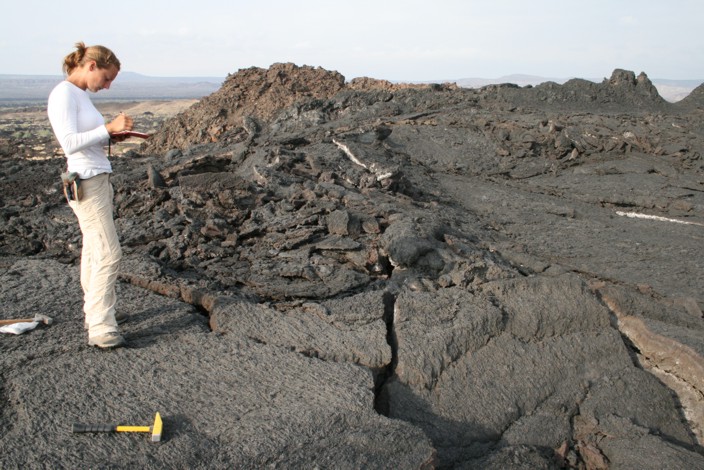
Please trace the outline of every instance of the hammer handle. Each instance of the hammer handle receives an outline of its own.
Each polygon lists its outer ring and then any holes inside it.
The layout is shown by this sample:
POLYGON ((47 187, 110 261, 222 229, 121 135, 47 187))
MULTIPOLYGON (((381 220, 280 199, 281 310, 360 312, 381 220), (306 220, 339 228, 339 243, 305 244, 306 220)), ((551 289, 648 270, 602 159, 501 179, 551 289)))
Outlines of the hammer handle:
POLYGON ((114 432, 117 430, 117 426, 108 424, 88 424, 74 423, 72 429, 72 433, 81 433, 104 432, 114 432))
POLYGON ((0 326, 8 325, 18 323, 32 322, 37 321, 33 318, 29 319, 8 319, 0 320, 0 326))
POLYGON ((151 432, 152 428, 149 426, 128 426, 122 425, 100 424, 89 424, 73 423, 72 433, 111 432, 151 432))

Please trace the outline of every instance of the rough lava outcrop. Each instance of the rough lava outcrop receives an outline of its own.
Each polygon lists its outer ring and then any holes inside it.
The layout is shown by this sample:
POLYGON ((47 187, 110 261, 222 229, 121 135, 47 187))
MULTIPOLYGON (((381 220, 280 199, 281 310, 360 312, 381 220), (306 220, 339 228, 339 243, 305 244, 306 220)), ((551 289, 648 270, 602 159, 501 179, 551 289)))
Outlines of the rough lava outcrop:
POLYGON ((704 328, 702 286, 704 282, 704 159, 703 97, 698 90, 677 105, 664 102, 645 75, 619 70, 599 85, 581 80, 522 88, 510 84, 465 90, 452 84, 400 85, 364 77, 347 83, 338 72, 277 63, 268 69, 250 68, 229 76, 220 90, 172 118, 139 150, 114 159, 117 223, 123 246, 118 308, 131 316, 123 329, 130 345, 108 353, 85 345, 78 274, 81 236, 56 184, 60 163, 1 158, 0 251, 2 318, 50 313, 56 323, 18 336, 2 336, 0 439, 2 468, 60 467, 151 468, 704 468, 704 328), (156 410, 164 416, 164 439, 155 447, 142 435, 71 435, 71 421, 148 423, 156 410))

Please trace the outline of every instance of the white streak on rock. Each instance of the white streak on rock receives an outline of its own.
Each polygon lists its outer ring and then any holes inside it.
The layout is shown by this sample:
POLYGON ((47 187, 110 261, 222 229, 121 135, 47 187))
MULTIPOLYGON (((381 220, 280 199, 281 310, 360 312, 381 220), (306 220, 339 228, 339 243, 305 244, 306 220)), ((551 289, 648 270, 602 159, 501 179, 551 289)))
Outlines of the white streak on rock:
POLYGON ((379 167, 377 164, 373 163, 369 166, 364 163, 358 158, 354 154, 348 146, 332 138, 332 142, 345 153, 352 162, 362 167, 370 172, 375 175, 377 181, 381 181, 390 178, 396 174, 392 171, 388 171, 384 169, 379 167))
POLYGON ((652 220, 668 222, 689 225, 693 225, 704 226, 704 224, 700 223, 669 218, 658 216, 639 213, 633 212, 627 212, 617 211, 616 214, 620 216, 623 216, 631 218, 638 218, 652 220))
POLYGON ((348 157, 351 160, 356 164, 361 166, 366 169, 368 169, 368 167, 355 156, 349 148, 349 147, 339 142, 332 138, 332 142, 338 146, 348 157))

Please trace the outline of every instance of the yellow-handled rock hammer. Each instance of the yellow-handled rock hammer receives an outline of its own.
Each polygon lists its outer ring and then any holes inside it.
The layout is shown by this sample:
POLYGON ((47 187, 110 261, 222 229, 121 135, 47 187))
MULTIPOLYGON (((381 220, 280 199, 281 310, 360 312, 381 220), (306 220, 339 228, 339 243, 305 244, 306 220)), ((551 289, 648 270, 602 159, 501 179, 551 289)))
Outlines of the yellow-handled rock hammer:
POLYGON ((106 424, 88 424, 74 423, 72 429, 73 433, 113 432, 151 432, 152 435, 151 442, 158 442, 161 440, 162 428, 163 424, 159 412, 157 412, 152 426, 130 426, 106 424))

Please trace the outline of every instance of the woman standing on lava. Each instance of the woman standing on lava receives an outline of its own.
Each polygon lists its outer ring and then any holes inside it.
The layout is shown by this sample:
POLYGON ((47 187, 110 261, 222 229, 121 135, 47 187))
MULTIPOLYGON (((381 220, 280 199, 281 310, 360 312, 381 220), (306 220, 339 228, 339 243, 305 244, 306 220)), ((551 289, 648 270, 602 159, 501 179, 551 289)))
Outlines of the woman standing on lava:
MULTIPOLYGON (((123 345, 125 341, 117 325, 127 317, 115 314, 116 295, 115 288, 122 251, 119 242, 113 218, 113 189, 110 179, 112 168, 104 147, 109 143, 112 134, 133 129, 133 119, 122 113, 109 123, 105 124, 104 118, 93 104, 87 92, 97 92, 110 87, 120 71, 120 62, 109 48, 97 45, 88 47, 81 42, 76 44, 76 50, 65 56, 63 67, 66 78, 53 89, 48 100, 48 116, 55 135, 64 151, 67 161, 67 175, 77 180, 73 191, 68 191, 69 205, 77 216, 82 234, 80 281, 84 294, 85 327, 88 331, 88 344, 102 348, 113 348, 123 345)), ((123 139, 113 136, 118 141, 123 139)))

